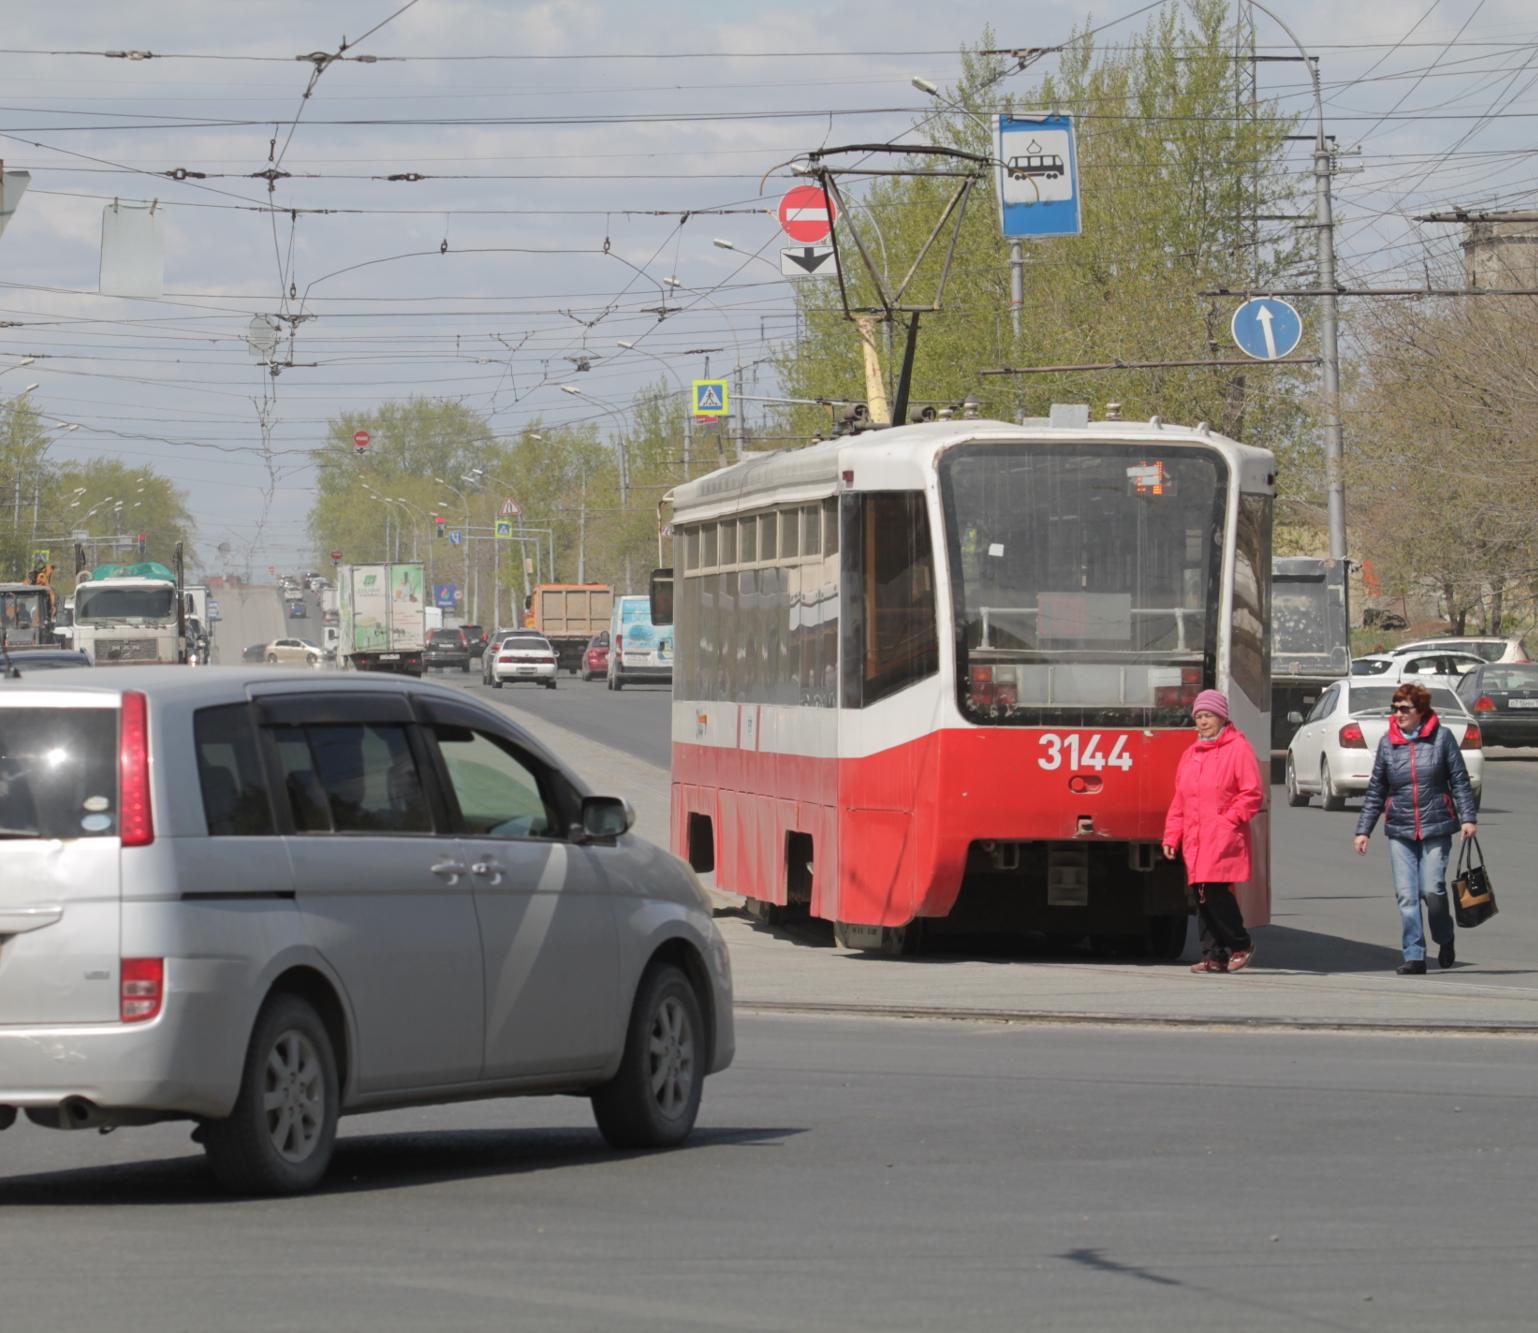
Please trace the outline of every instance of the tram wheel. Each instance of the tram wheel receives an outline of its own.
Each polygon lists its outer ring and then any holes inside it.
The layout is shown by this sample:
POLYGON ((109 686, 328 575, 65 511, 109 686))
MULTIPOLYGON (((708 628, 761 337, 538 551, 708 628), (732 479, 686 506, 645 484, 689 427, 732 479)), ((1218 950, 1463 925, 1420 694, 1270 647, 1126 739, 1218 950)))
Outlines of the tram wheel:
POLYGON ((788 921, 789 911, 787 907, 747 896, 744 900, 744 910, 750 919, 760 924, 771 927, 781 927, 788 921))
POLYGON ((1180 958, 1184 951, 1188 930, 1188 915, 1183 912, 1179 913, 1153 915, 1148 918, 1146 938, 1149 955, 1157 959, 1174 960, 1180 958))

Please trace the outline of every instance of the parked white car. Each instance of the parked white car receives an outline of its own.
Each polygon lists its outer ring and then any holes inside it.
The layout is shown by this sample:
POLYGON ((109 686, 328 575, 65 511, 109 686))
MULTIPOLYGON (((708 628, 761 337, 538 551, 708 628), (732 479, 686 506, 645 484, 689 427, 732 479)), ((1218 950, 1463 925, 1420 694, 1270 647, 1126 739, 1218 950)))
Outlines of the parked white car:
POLYGON ((239 668, 133 667, 54 672, 7 682, 0 697, 0 1131, 24 1115, 44 1127, 71 1131, 189 1120, 219 1181, 240 1193, 292 1193, 318 1184, 331 1159, 339 1115, 519 1094, 589 1097, 600 1132, 615 1147, 658 1148, 680 1143, 693 1129, 705 1077, 731 1064, 734 1042, 730 964, 706 894, 686 865, 629 832, 634 813, 620 797, 596 795, 502 711, 461 692, 407 678, 239 668))
POLYGON ((1443 652, 1471 653, 1486 662, 1519 663, 1532 660, 1532 656, 1522 636, 1459 636, 1419 640, 1403 643, 1390 650, 1391 655, 1443 652))
POLYGON ((550 689, 558 688, 558 654, 547 638, 535 631, 507 631, 487 649, 483 663, 483 678, 495 688, 500 689, 508 680, 526 680, 541 684, 550 689))
MULTIPOLYGON (((1359 796, 1366 792, 1379 742, 1388 732, 1390 703, 1397 685, 1351 678, 1335 682, 1326 689, 1291 740, 1287 751, 1285 780, 1289 805, 1304 806, 1316 794, 1325 810, 1343 810, 1347 796, 1359 796)), ((1483 766, 1482 732, 1458 696, 1445 686, 1428 686, 1433 710, 1459 743, 1476 797, 1482 792, 1483 766)))
POLYGON ((1486 659, 1467 652, 1440 649, 1409 653, 1385 653, 1369 654, 1353 659, 1351 666, 1351 677, 1369 678, 1377 684, 1400 683, 1408 679, 1427 686, 1441 685, 1454 690, 1464 674, 1484 664, 1486 659))

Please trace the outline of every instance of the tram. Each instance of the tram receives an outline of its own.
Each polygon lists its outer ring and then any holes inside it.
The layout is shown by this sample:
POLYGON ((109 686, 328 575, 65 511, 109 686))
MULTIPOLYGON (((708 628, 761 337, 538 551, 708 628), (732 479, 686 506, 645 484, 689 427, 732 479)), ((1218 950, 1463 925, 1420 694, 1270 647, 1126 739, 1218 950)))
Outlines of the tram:
MULTIPOLYGON (((1170 958, 1181 953, 1191 906, 1182 867, 1160 857, 1161 834, 1178 758, 1193 739, 1189 708, 1202 688, 1219 687, 1260 760, 1269 752, 1269 604, 1275 463, 1267 451, 1159 420, 1040 426, 960 419, 874 431, 747 459, 677 487, 672 494, 676 657, 672 709, 671 846, 767 922, 801 910, 832 921, 839 945, 898 954, 918 951, 926 934, 948 929, 1086 938, 1170 958)), ((1253 878, 1236 890, 1250 926, 1269 921, 1269 809, 1253 822, 1253 878)))

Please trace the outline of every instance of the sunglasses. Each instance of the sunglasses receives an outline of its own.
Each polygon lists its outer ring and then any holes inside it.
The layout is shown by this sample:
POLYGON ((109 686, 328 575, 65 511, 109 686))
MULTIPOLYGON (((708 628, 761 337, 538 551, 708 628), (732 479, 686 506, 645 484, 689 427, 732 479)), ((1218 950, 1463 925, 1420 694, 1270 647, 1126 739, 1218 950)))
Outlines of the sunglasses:
POLYGON ((1404 704, 1396 704, 1390 706, 1390 711, 1394 713, 1412 713, 1416 711, 1414 705, 1404 704))

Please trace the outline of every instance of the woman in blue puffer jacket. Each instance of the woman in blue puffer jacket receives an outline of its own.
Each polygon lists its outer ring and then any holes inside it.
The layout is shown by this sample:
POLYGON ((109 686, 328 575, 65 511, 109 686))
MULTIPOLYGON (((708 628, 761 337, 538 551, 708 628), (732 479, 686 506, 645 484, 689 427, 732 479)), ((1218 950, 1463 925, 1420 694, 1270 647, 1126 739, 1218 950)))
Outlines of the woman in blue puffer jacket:
POLYGON ((1445 969, 1455 962, 1454 931, 1445 882, 1452 833, 1459 828, 1464 841, 1477 835, 1477 802, 1458 743, 1432 710, 1429 691, 1422 685, 1403 684, 1393 693, 1389 731, 1379 744, 1354 839, 1357 854, 1365 855, 1370 833, 1385 810, 1394 888, 1402 919, 1403 962, 1396 971, 1403 976, 1426 973, 1424 928, 1420 900, 1425 899, 1433 940, 1439 945, 1438 962, 1445 969))

